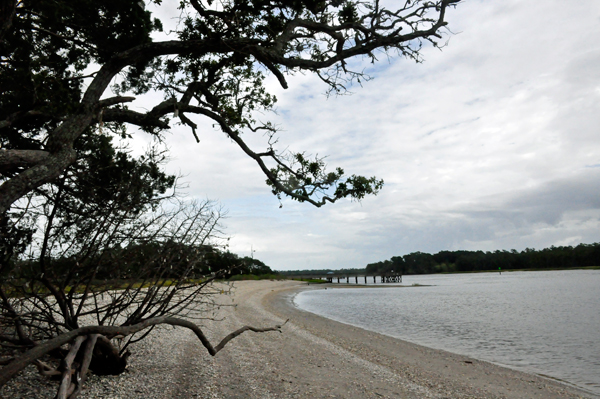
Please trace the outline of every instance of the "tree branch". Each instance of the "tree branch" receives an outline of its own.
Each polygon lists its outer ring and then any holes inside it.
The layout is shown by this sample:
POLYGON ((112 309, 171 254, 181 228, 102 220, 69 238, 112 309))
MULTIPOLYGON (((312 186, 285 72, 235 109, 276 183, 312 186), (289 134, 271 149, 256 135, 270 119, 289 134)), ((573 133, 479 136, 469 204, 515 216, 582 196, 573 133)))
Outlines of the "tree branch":
POLYGON ((116 97, 112 97, 101 100, 98 102, 98 106, 101 107, 107 107, 118 104, 126 102, 131 102, 135 100, 136 99, 135 97, 131 97, 115 96, 116 97))
POLYGON ((225 119, 220 115, 210 110, 204 108, 193 106, 182 107, 182 111, 205 115, 218 122, 222 130, 249 156, 256 161, 263 172, 275 187, 280 191, 292 197, 309 203, 317 207, 323 206, 328 201, 333 204, 336 200, 329 197, 323 197, 320 201, 316 201, 308 196, 299 195, 286 187, 282 184, 267 166, 262 158, 265 156, 275 157, 274 153, 271 151, 264 153, 257 153, 252 150, 239 135, 239 134, 230 127, 225 119))
POLYGON ((81 345, 85 340, 85 336, 78 336, 75 340, 71 346, 67 355, 61 362, 62 374, 61 384, 60 384, 57 395, 56 394, 56 399, 66 399, 67 395, 73 390, 71 381, 73 373, 72 366, 74 360, 81 345))
MULTIPOLYGON (((173 55, 180 61, 187 59, 201 60, 194 72, 188 72, 195 80, 199 76, 224 76, 246 61, 251 56, 274 74, 284 88, 288 86, 282 70, 301 70, 316 71, 333 67, 342 69, 324 82, 337 88, 337 74, 344 74, 344 61, 355 56, 366 55, 374 58, 373 51, 381 48, 384 52, 394 48, 403 55, 417 59, 421 41, 439 37, 439 30, 446 25, 445 18, 447 8, 460 2, 460 0, 408 1, 394 13, 378 6, 366 12, 356 21, 327 25, 325 16, 335 16, 335 12, 327 9, 330 5, 309 11, 303 19, 293 17, 286 20, 285 15, 299 15, 283 5, 279 8, 285 23, 274 38, 266 34, 255 34, 249 26, 239 24, 240 32, 234 32, 237 22, 224 32, 218 31, 201 34, 191 29, 189 39, 157 42, 146 42, 114 54, 103 64, 85 91, 78 107, 55 129, 48 133, 47 151, 51 154, 45 160, 7 180, 0 187, 0 214, 4 213, 16 200, 35 188, 56 178, 76 159, 72 144, 97 118, 98 107, 126 101, 121 98, 100 100, 112 80, 128 66, 140 66, 164 56, 173 55), (295 43, 301 45, 301 50, 295 50, 295 43), (401 34, 402 28, 408 28, 406 34, 401 34), (354 31, 355 41, 350 40, 354 31)), ((169 126, 158 119, 168 111, 152 112, 145 115, 126 110, 107 110, 104 115, 105 121, 125 122, 143 126, 165 129, 169 126)), ((230 11, 207 10, 201 1, 193 0, 191 4, 209 31, 234 17, 235 8, 230 11)), ((247 15, 261 18, 267 13, 275 13, 275 7, 270 5, 251 6, 247 15)), ((256 154, 252 153, 266 175, 283 193, 290 194, 275 182, 256 154)), ((12 124, 9 118, 0 122, 0 128, 12 124)), ((318 202, 306 200, 314 205, 318 202)), ((227 91, 224 85, 220 90, 227 91)), ((228 92, 218 98, 224 98, 228 92)), ((191 126, 188 121, 181 120, 191 126)))
POLYGON ((69 395, 68 399, 76 399, 80 392, 87 379, 87 375, 89 366, 92 358, 93 352, 98 336, 97 334, 92 334, 87 337, 85 345, 83 357, 79 372, 79 378, 76 382, 76 386, 74 391, 69 395))
POLYGON ((120 122, 127 123, 141 127, 153 127, 163 129, 169 129, 170 127, 168 123, 159 119, 159 116, 151 112, 145 113, 140 113, 135 111, 124 109, 114 109, 108 109, 103 112, 102 121, 107 122, 120 122))
POLYGON ((49 155, 48 151, 38 150, 32 150, 0 149, 0 170, 12 169, 19 167, 24 167, 38 164, 47 159, 49 155))
POLYGON ((0 129, 11 126, 15 121, 24 116, 49 116, 39 111, 33 110, 29 110, 31 111, 23 112, 18 112, 10 115, 4 120, 0 121, 0 129))
POLYGON ((99 334, 110 337, 113 337, 118 335, 127 336, 143 330, 152 326, 164 324, 183 327, 192 330, 211 355, 214 356, 231 340, 246 331, 260 332, 277 331, 281 332, 281 328, 287 321, 284 324, 266 328, 258 328, 247 326, 240 328, 227 336, 214 348, 201 329, 194 323, 184 319, 167 316, 163 316, 145 320, 137 324, 129 326, 86 326, 67 332, 40 344, 26 352, 1 369, 0 380, 0 387, 3 386, 28 365, 51 351, 64 345, 79 337, 92 334, 99 334))

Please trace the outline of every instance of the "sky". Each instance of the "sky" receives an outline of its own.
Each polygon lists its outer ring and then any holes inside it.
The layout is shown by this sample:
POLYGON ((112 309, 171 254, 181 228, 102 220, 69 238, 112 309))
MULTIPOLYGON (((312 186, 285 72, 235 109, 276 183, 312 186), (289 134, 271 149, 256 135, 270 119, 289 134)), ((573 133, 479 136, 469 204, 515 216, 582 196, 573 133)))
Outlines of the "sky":
MULTIPOLYGON (((325 156, 331 169, 340 165, 348 174, 375 176, 386 181, 381 193, 358 202, 344 200, 318 208, 284 199, 281 204, 271 193, 258 166, 211 124, 198 118, 200 143, 196 143, 188 128, 176 125, 166 136, 171 155, 168 171, 183 174, 188 197, 218 200, 228 212, 225 231, 230 238, 230 250, 242 256, 254 255, 275 270, 360 268, 371 263, 418 251, 433 253, 443 250, 511 250, 600 242, 600 12, 598 0, 563 1, 466 0, 446 15, 450 30, 444 50, 425 48, 421 64, 406 59, 381 57, 374 66, 365 61, 364 68, 374 79, 352 90, 354 94, 327 98, 325 85, 314 76, 299 74, 288 79, 289 88, 285 91, 271 78, 267 87, 278 97, 277 114, 261 116, 280 124, 280 147, 325 156)), ((178 15, 163 5, 158 16, 178 15)), ((258 146, 262 137, 246 137, 258 146)))

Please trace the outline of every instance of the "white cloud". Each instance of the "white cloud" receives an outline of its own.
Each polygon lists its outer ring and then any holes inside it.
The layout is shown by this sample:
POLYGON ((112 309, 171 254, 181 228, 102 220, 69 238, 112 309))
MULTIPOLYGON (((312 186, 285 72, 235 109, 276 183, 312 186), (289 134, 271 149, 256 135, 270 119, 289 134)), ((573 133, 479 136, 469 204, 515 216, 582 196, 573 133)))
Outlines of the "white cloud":
MULTIPOLYGON (((168 141, 174 158, 169 168, 187 174, 190 195, 218 199, 229 209, 228 233, 232 235, 231 250, 249 256, 251 247, 256 250, 255 256, 276 269, 363 267, 368 263, 415 251, 435 252, 446 249, 518 249, 600 241, 600 145, 600 45, 595 38, 600 36, 600 3, 594 0, 527 2, 512 0, 497 2, 469 0, 447 15, 453 33, 445 50, 426 48, 424 64, 418 64, 402 59, 385 60, 371 69, 376 78, 356 89, 354 95, 326 99, 323 84, 312 75, 297 75, 289 80, 290 90, 279 89, 275 80, 268 83, 279 99, 277 116, 271 117, 284 128, 279 141, 293 149, 327 156, 331 167, 342 166, 347 173, 381 177, 387 182, 381 194, 358 203, 342 202, 319 209, 285 200, 281 210, 257 166, 210 124, 201 125, 199 145, 185 127, 175 128, 168 141)), ((255 146, 262 139, 249 137, 255 146)))

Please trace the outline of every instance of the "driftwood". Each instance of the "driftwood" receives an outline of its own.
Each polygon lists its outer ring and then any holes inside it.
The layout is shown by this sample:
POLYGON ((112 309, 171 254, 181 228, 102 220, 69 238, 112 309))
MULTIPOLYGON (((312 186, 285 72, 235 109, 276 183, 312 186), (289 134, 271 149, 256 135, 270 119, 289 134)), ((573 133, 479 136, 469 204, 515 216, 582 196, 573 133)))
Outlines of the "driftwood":
POLYGON ((94 348, 98 338, 98 334, 92 334, 87 337, 85 348, 84 346, 84 352, 78 380, 73 391, 70 395, 68 399, 76 399, 82 388, 87 378, 87 374, 89 365, 91 361, 94 348))
POLYGON ((62 375, 61 384, 60 384, 56 398, 59 399, 66 399, 69 394, 73 392, 74 388, 71 383, 72 375, 76 372, 73 367, 73 363, 81 345, 87 338, 84 336, 78 336, 71 345, 70 349, 67 355, 61 363, 62 375))
MULTIPOLYGON (((209 353, 214 356, 226 346, 228 342, 247 331, 258 332, 280 331, 284 324, 265 328, 258 328, 250 326, 244 326, 224 337, 217 346, 212 345, 203 332, 196 324, 188 320, 167 316, 148 319, 135 325, 125 326, 86 326, 67 332, 47 341, 40 343, 28 351, 17 357, 1 369, 0 380, 0 388, 30 364, 44 365, 39 359, 50 352, 57 349, 66 344, 71 343, 69 352, 61 364, 62 379, 56 399, 74 399, 81 390, 87 372, 94 347, 98 339, 109 339, 116 336, 127 336, 154 326, 161 325, 179 326, 192 330, 209 353), (81 364, 77 365, 80 370, 74 370, 73 363, 81 345, 86 340, 81 364)), ((49 369, 45 373, 52 373, 49 369)))
POLYGON ((32 363, 38 368, 38 372, 42 375, 49 377, 61 375, 61 372, 57 369, 42 361, 38 359, 32 363))

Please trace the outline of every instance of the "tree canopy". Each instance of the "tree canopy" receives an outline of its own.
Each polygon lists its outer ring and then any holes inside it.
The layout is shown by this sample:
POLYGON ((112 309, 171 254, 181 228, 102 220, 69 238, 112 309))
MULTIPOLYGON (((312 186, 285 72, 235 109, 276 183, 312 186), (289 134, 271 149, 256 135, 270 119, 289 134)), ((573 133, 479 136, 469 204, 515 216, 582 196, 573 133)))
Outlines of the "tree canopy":
MULTIPOLYGON (((187 125, 198 141, 196 117, 210 118, 261 169, 274 193, 318 206, 347 197, 358 199, 378 191, 382 185, 382 180, 354 175, 345 178, 342 167, 326 172, 324 160, 276 148, 276 127, 271 123, 256 120, 256 111, 271 111, 276 99, 265 87, 265 77, 272 73, 284 88, 288 87, 287 77, 298 72, 315 73, 334 92, 344 91, 347 85, 360 80, 363 74, 349 68, 349 59, 362 56, 376 62, 378 52, 399 54, 420 61, 420 48, 427 42, 437 46, 446 25, 446 10, 461 0, 413 1, 398 2, 397 9, 387 9, 379 1, 309 0, 287 1, 268 0, 178 1, 180 19, 175 40, 159 41, 153 39, 153 32, 162 30, 162 25, 139 0, 67 1, 16 0, 2 3, 0 15, 0 166, 0 216, 26 194, 56 179, 78 159, 77 142, 87 135, 112 134, 128 137, 134 127, 158 137, 175 122, 187 125), (163 99, 146 113, 127 108, 138 96, 150 92, 161 92, 163 99), (251 149, 243 135, 260 131, 269 137, 266 148, 251 149)), ((152 0, 159 6, 162 0, 152 0)))

